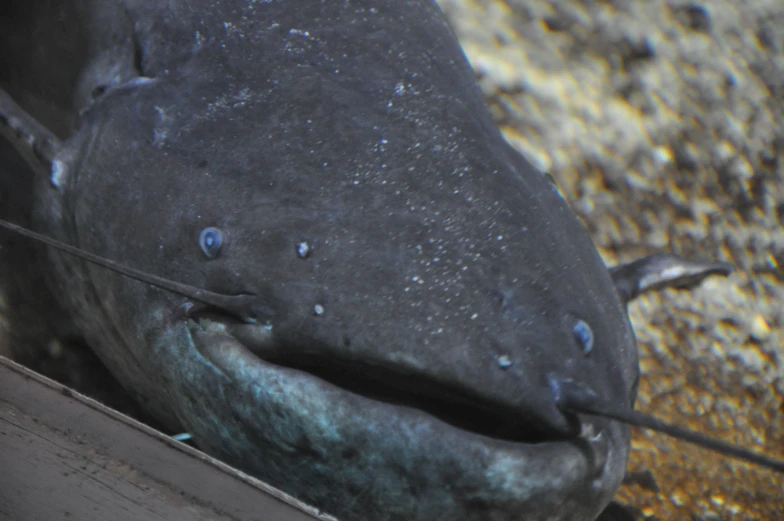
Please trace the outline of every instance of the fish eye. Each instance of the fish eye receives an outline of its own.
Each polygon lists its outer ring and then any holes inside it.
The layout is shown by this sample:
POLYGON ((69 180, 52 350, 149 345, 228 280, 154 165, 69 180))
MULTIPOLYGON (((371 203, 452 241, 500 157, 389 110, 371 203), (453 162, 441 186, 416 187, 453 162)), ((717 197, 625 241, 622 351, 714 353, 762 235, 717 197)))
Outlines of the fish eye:
POLYGON ((576 340, 582 349, 583 353, 587 355, 592 351, 594 342, 594 335, 589 325, 584 320, 578 320, 573 327, 573 333, 576 340))
POLYGON ((201 231, 199 239, 199 244, 201 249, 207 258, 214 259, 218 257, 222 249, 225 242, 225 235, 223 231, 214 227, 208 227, 201 231))

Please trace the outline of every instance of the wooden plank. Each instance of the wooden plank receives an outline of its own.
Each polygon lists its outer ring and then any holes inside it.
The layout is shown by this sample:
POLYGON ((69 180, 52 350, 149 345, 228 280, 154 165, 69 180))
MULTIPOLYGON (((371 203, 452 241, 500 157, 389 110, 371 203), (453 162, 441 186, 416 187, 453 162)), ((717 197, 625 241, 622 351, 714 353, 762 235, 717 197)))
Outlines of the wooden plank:
POLYGON ((275 489, 192 448, 0 356, 0 521, 24 521, 66 519, 85 521, 127 520, 164 521, 199 521, 203 520, 238 521, 296 521, 333 520, 275 489))

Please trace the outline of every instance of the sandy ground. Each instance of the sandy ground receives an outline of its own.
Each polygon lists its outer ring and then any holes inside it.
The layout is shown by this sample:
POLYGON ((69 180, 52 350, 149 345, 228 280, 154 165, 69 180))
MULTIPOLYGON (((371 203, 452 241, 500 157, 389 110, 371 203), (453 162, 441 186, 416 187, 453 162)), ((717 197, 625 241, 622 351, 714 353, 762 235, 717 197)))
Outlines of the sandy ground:
MULTIPOLYGON (((664 250, 695 258, 730 261, 739 268, 729 279, 710 280, 694 292, 668 291, 639 299, 630 310, 640 345, 643 379, 637 408, 712 435, 784 457, 784 152, 784 3, 779 0, 714 0, 700 4, 675 0, 550 1, 528 0, 441 0, 479 77, 487 99, 508 140, 539 167, 552 173, 577 213, 583 218, 609 265, 664 250)), ((642 519, 693 520, 784 520, 784 478, 775 474, 636 429, 628 481, 618 498, 638 509, 642 519)))

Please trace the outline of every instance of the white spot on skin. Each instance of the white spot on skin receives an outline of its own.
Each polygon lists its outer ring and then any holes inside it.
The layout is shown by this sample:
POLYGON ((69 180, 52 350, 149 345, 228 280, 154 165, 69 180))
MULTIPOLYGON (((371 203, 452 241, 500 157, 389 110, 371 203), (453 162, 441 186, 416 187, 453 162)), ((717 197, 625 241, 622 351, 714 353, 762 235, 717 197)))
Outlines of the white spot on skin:
POLYGON ((325 308, 320 304, 316 304, 314 307, 314 314, 317 316, 321 316, 325 313, 325 308))
POLYGON ((512 364, 512 362, 509 356, 507 355, 502 355, 498 357, 497 361, 500 368, 505 369, 509 368, 512 364))
POLYGON ((231 36, 237 34, 241 39, 244 35, 241 32, 233 23, 229 22, 224 22, 223 24, 227 34, 231 36))

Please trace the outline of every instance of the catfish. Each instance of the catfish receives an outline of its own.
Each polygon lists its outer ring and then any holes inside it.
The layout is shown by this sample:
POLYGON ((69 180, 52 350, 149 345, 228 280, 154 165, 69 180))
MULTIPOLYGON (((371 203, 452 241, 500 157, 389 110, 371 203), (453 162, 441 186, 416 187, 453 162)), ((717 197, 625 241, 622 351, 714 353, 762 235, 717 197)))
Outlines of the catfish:
POLYGON ((641 292, 668 286, 692 286, 710 274, 728 274, 728 265, 692 262, 664 254, 608 270, 582 224, 547 175, 537 170, 505 141, 490 116, 466 58, 434 1, 140 1, 12 2, 3 8, 0 131, 9 145, 2 150, 3 183, 25 198, 7 216, 28 225, 58 248, 39 250, 30 273, 57 299, 55 323, 82 337, 145 411, 170 430, 188 432, 200 448, 343 520, 594 520, 602 514, 622 481, 629 451, 630 427, 609 417, 630 419, 639 379, 637 348, 625 305, 641 292))

